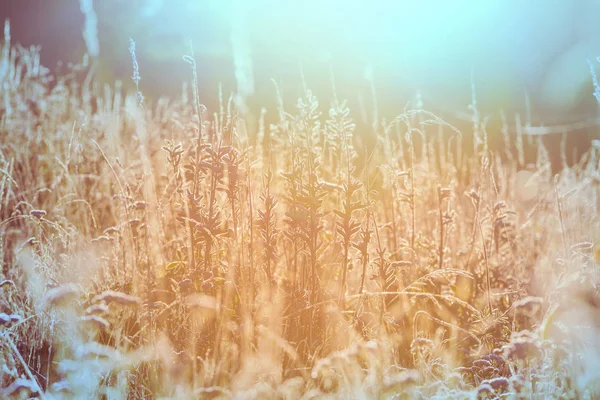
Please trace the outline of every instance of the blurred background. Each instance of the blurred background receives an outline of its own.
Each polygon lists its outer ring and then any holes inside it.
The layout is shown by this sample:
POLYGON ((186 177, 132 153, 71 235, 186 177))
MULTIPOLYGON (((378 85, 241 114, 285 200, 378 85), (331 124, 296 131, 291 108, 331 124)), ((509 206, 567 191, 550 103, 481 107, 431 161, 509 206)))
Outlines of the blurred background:
POLYGON ((78 62, 87 51, 96 57, 99 63, 98 76, 104 82, 124 81, 131 89, 131 60, 128 49, 129 38, 135 39, 141 77, 140 88, 149 101, 161 95, 179 95, 183 82, 191 79, 190 66, 181 57, 190 53, 190 40, 197 60, 201 101, 210 107, 217 107, 219 83, 226 97, 236 91, 247 97, 251 112, 275 105, 275 90, 271 78, 279 82, 284 98, 292 103, 302 89, 301 76, 326 106, 331 99, 333 71, 337 93, 353 106, 371 110, 373 86, 381 114, 391 117, 401 112, 420 91, 425 107, 448 119, 467 120, 474 86, 479 112, 497 123, 502 109, 513 124, 516 112, 533 125, 559 126, 582 122, 576 130, 585 130, 587 137, 596 135, 597 102, 594 97, 589 61, 600 69, 600 0, 422 0, 417 1, 303 0, 1 0, 0 17, 11 21, 13 40, 24 45, 41 45, 43 63, 52 70, 61 62, 78 62))

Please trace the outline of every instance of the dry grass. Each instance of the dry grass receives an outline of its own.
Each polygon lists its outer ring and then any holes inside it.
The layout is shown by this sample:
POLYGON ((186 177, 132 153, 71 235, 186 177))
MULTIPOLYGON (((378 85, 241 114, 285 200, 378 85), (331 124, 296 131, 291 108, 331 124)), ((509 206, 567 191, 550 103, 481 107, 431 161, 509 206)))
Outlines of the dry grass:
POLYGON ((531 143, 538 153, 533 166, 523 164, 527 140, 505 136, 506 143, 517 143, 517 150, 490 151, 485 130, 474 109, 474 132, 461 132, 424 110, 410 110, 387 123, 376 119, 370 131, 357 127, 344 102, 334 99, 327 114, 308 88, 293 108, 280 98, 277 123, 266 127, 263 118, 255 126, 246 121, 231 101, 211 116, 198 101, 198 95, 148 104, 139 91, 124 97, 119 87, 98 87, 84 65, 75 66, 69 74, 52 78, 39 63, 38 51, 4 44, 0 65, 0 291, 0 397, 79 398, 271 398, 275 399, 318 398, 593 398, 599 396, 600 294, 598 289, 600 148, 594 147, 576 164, 553 176, 541 140, 531 143), (361 139, 371 134, 377 141, 370 147, 361 139))

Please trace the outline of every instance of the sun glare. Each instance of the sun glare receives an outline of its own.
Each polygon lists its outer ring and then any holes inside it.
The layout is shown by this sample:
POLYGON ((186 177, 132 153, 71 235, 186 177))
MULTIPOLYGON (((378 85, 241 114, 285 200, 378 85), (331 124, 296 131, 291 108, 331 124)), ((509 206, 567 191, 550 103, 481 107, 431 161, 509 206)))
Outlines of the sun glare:
POLYGON ((0 21, 5 21, 0 50, 0 399, 101 399, 249 400, 600 399, 600 23, 600 1, 594 0, 298 0, 0 0, 0 21))

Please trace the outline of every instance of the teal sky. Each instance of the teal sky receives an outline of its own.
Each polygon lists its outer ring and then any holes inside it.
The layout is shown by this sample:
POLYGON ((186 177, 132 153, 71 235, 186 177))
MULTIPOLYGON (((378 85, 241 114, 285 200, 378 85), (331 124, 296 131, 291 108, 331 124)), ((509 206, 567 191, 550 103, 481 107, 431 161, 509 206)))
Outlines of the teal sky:
POLYGON ((360 78, 368 65, 388 85, 397 86, 399 94, 421 89, 427 98, 435 99, 443 107, 459 107, 470 103, 471 81, 476 85, 480 106, 491 110, 522 107, 526 91, 536 105, 549 112, 576 112, 583 98, 591 91, 589 69, 586 59, 600 55, 600 2, 592 0, 443 0, 400 1, 322 0, 284 1, 275 0, 235 1, 173 1, 149 0, 141 15, 149 21, 159 18, 161 22, 153 25, 153 36, 174 51, 178 48, 165 40, 179 33, 184 37, 194 37, 199 52, 213 53, 215 57, 234 57, 228 40, 206 38, 207 23, 230 29, 243 20, 255 75, 267 74, 287 76, 285 70, 297 75, 299 64, 308 72, 332 65, 341 79, 360 78))
MULTIPOLYGON (((471 82, 475 82, 479 106, 482 112, 497 113, 502 107, 509 113, 523 110, 525 93, 529 95, 533 109, 546 121, 575 120, 596 111, 587 59, 595 60, 600 54, 600 0, 590 0, 236 0, 92 0, 97 15, 102 78, 109 82, 119 79, 128 82, 131 68, 128 50, 129 37, 136 41, 142 77, 141 86, 150 97, 160 94, 176 95, 190 75, 189 67, 181 58, 189 52, 190 38, 194 44, 202 93, 208 102, 222 82, 226 94, 236 89, 236 76, 252 81, 245 90, 254 90, 256 104, 268 104, 275 93, 270 79, 276 79, 290 98, 297 98, 301 67, 309 86, 329 99, 330 72, 333 68, 340 94, 352 101, 359 95, 368 96, 369 90, 364 71, 372 69, 382 108, 398 111, 420 90, 428 108, 465 112, 471 96, 471 82)), ((0 17, 13 20, 13 39, 27 45, 42 45, 42 61, 52 68, 58 60, 78 60, 85 51, 82 35, 83 19, 78 0, 14 0, 0 3, 0 17)))

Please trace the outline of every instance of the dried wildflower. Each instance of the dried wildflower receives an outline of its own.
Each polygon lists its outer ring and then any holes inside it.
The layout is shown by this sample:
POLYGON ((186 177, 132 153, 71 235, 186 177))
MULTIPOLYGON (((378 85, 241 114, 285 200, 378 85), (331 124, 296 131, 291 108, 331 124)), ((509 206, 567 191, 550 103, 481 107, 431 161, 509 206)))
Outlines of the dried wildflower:
POLYGON ((474 206, 477 206, 479 203, 481 199, 480 195, 479 194, 476 190, 472 189, 466 193, 466 194, 471 200, 474 206))
POLYGON ((492 366, 491 365, 490 361, 481 359, 480 359, 473 361, 473 366, 480 369, 486 368, 490 366, 492 366))
POLYGON ((501 352, 494 352, 492 353, 481 356, 481 359, 489 361, 498 365, 503 364, 504 360, 500 355, 501 352))
POLYGON ((127 221, 127 223, 131 228, 131 229, 135 230, 139 228, 143 225, 144 225, 142 221, 140 219, 134 218, 136 219, 131 219, 127 221))
POLYGON ((73 284, 66 284, 49 289, 46 293, 45 298, 45 304, 58 307, 63 306, 72 301, 79 295, 80 291, 77 285, 73 284))
POLYGON ((462 368, 457 371, 466 374, 472 378, 477 378, 476 381, 483 379, 491 379, 508 374, 508 369, 502 357, 494 354, 486 354, 473 361, 470 368, 462 368))
POLYGON ((483 383, 478 387, 477 392, 478 396, 489 395, 491 395, 494 391, 490 384, 488 383, 483 383))
POLYGON ((30 215, 34 216, 35 218, 40 219, 44 217, 48 213, 44 210, 31 210, 30 213, 30 215))
POLYGON ((107 304, 116 303, 123 306, 134 306, 140 304, 140 298, 120 292, 115 291, 111 290, 107 290, 96 296, 92 299, 92 303, 99 303, 103 302, 107 304))
POLYGON ((506 391, 509 387, 509 381, 507 378, 503 377, 498 377, 486 380, 485 380, 481 383, 484 384, 489 384, 489 385, 496 393, 506 391))
POLYGON ((276 223, 275 212, 278 202, 271 194, 271 182, 273 178, 270 169, 264 176, 264 187, 260 199, 263 204, 263 209, 258 209, 258 218, 257 223, 263 243, 263 253, 265 273, 269 281, 273 281, 273 276, 272 265, 276 263, 277 259, 277 242, 279 231, 276 227, 276 223))
POLYGON ((166 145, 161 148, 168 153, 168 161, 171 165, 178 166, 180 162, 182 154, 184 153, 183 147, 181 143, 176 143, 170 140, 166 140, 166 145))
POLYGON ((359 232, 361 225, 353 217, 353 213, 363 207, 362 202, 354 200, 355 194, 361 187, 361 183, 352 177, 355 168, 348 167, 346 181, 343 185, 342 194, 344 198, 341 209, 334 210, 334 213, 338 216, 340 220, 336 221, 336 232, 341 236, 343 245, 342 274, 339 297, 340 305, 346 289, 346 278, 347 272, 352 264, 349 261, 349 252, 352 246, 352 240, 354 235, 359 232))

